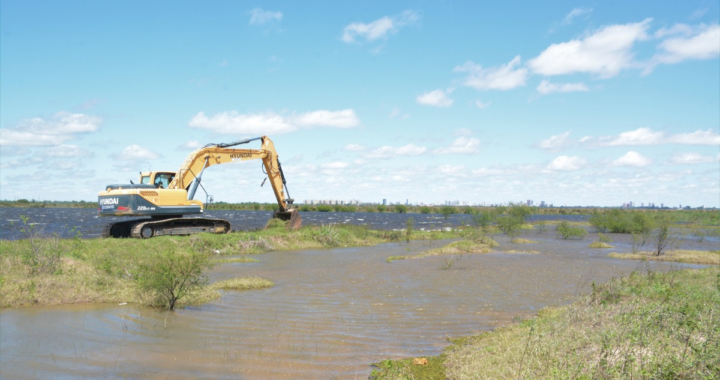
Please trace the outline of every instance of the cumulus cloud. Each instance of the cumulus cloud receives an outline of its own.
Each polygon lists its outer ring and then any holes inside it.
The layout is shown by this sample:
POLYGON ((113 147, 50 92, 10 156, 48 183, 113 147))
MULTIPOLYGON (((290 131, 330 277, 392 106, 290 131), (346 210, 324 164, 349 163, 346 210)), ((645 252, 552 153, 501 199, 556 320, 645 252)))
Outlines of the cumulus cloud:
POLYGON ((560 92, 585 92, 589 90, 585 84, 581 83, 561 83, 563 84, 552 83, 547 80, 543 80, 537 88, 538 92, 544 95, 560 92))
POLYGON ((327 169, 343 169, 348 167, 350 163, 345 162, 337 161, 335 162, 322 164, 320 168, 327 169))
POLYGON ((259 114, 240 114, 236 111, 218 113, 210 117, 206 116, 204 112, 200 112, 191 119, 188 125, 193 128, 207 129, 217 133, 226 134, 257 135, 274 135, 292 132, 304 127, 314 127, 312 126, 343 128, 349 128, 359 125, 359 120, 352 108, 347 110, 333 111, 321 110, 304 113, 296 116, 285 116, 270 112, 259 114))
POLYGON ((250 15, 249 25, 258 25, 265 24, 271 22, 281 21, 283 17, 283 13, 278 11, 270 11, 264 10, 260 8, 255 8, 248 12, 250 15))
POLYGON ((421 94, 416 99, 419 104, 440 107, 449 107, 454 101, 447 96, 452 91, 448 90, 447 92, 441 89, 438 89, 433 91, 421 94))
POLYGON ((584 138, 580 142, 590 143, 594 143, 601 146, 630 146, 653 145, 668 144, 691 145, 720 145, 720 135, 711 129, 705 130, 700 130, 688 133, 668 134, 661 131, 656 132, 649 128, 643 127, 636 130, 621 133, 617 136, 607 136, 596 139, 589 137, 584 138))
POLYGON ((572 142, 569 138, 571 132, 567 130, 567 132, 557 135, 552 136, 545 140, 540 141, 537 145, 538 148, 551 151, 557 151, 571 146, 572 142))
POLYGON ((51 157, 61 157, 65 158, 76 157, 82 155, 90 155, 75 145, 63 145, 65 144, 57 146, 48 148, 43 151, 43 155, 51 157))
POLYGON ((427 152, 427 148, 415 146, 414 144, 411 144, 400 147, 384 146, 375 149, 371 151, 364 155, 365 158, 378 159, 386 159, 395 157, 400 156, 414 156, 421 155, 427 152))
POLYGON ((302 127, 309 126, 318 126, 342 128, 351 128, 359 125, 360 123, 353 109, 344 109, 346 110, 335 111, 319 110, 305 113, 298 116, 293 119, 294 123, 302 127))
POLYGON ((547 167, 548 170, 557 171, 574 171, 578 170, 582 168, 586 165, 587 161, 586 159, 581 157, 575 156, 567 156, 563 155, 558 157, 551 162, 547 167))
POLYGON ((642 22, 607 26, 581 39, 575 39, 568 42, 553 44, 546 49, 537 57, 528 61, 528 66, 533 72, 543 75, 548 76, 577 73, 588 73, 597 75, 605 78, 615 76, 622 70, 634 66, 632 49, 635 43, 649 38, 647 32, 651 19, 647 19, 642 22))
POLYGON ((575 18, 591 13, 594 10, 591 8, 587 8, 577 7, 570 11, 565 17, 563 21, 564 24, 571 24, 575 18))
MULTIPOLYGON (((658 62, 671 64, 691 59, 706 59, 713 58, 720 55, 720 25, 715 24, 707 27, 703 26, 698 33, 690 36, 669 38, 661 42, 657 48, 662 51, 654 57, 658 62)), ((680 34, 693 34, 693 28, 685 25, 676 25, 675 27, 665 31, 665 33, 680 34)))
POLYGON ((350 143, 352 144, 347 144, 344 148, 344 150, 349 151, 362 151, 366 149, 367 148, 363 145, 356 144, 350 143))
POLYGON ((136 160, 155 159, 159 158, 159 155, 147 148, 142 147, 138 145, 130 145, 125 148, 118 157, 119 159, 128 160, 136 160))
POLYGON ((616 166, 637 167, 635 168, 645 167, 651 164, 652 162, 651 160, 634 151, 629 151, 624 155, 613 161, 611 165, 616 166))
POLYGON ((703 155, 698 153, 690 152, 685 153, 679 153, 674 155, 670 158, 669 163, 674 164, 684 164, 682 165, 691 164, 696 164, 711 163, 715 162, 720 161, 720 154, 718 157, 714 157, 711 155, 703 155))
POLYGON ((528 70, 524 68, 520 67, 521 60, 520 56, 517 56, 508 63, 498 67, 484 68, 480 65, 469 61, 459 66, 455 67, 455 72, 465 72, 469 74, 462 83, 466 86, 474 88, 478 90, 508 90, 525 85, 525 82, 528 75, 528 70))
POLYGON ((406 10, 399 15, 390 17, 386 16, 369 23, 362 23, 358 22, 349 24, 344 28, 343 33, 342 40, 347 43, 353 43, 360 39, 367 41, 373 41, 381 38, 385 38, 388 34, 397 32, 401 27, 412 24, 418 21, 420 17, 419 13, 411 10, 406 10))
POLYGON ((0 129, 0 146, 52 146, 61 145, 66 141, 74 139, 77 135, 95 132, 99 129, 103 120, 99 117, 82 114, 76 114, 65 112, 59 112, 47 119, 39 118, 34 118, 21 121, 19 124, 7 129, 0 129))
POLYGON ((433 153, 442 154, 475 154, 479 152, 480 139, 475 138, 463 137, 458 138, 449 146, 436 149, 433 153))

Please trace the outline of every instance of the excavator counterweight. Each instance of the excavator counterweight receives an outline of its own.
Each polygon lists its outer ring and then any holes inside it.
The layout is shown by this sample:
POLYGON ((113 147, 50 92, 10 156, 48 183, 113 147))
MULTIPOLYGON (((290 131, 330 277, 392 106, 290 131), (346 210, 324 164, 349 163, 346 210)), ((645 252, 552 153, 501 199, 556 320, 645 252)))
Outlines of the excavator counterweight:
POLYGON ((182 217, 186 215, 201 215, 204 211, 202 202, 193 199, 196 191, 201 182, 203 173, 206 168, 219 164, 257 159, 261 159, 279 207, 272 217, 288 221, 288 229, 299 229, 302 223, 300 215, 296 209, 292 208, 293 199, 285 196, 287 189, 285 177, 273 143, 266 135, 256 138, 225 144, 209 144, 190 153, 177 172, 140 172, 140 183, 107 185, 98 195, 98 212, 99 216, 150 217, 143 219, 137 219, 109 224, 102 233, 104 237, 123 237, 146 238, 164 235, 186 235, 203 232, 216 233, 229 233, 232 227, 227 220, 198 217, 182 217), (262 149, 241 149, 236 146, 260 140, 262 149))

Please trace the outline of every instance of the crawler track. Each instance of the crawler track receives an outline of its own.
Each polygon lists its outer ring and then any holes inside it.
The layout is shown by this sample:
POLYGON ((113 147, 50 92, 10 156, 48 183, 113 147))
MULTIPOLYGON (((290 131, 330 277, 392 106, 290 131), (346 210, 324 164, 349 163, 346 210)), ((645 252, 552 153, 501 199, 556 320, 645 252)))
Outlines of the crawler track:
POLYGON ((105 226, 102 237, 125 238, 131 237, 136 238, 145 239, 157 236, 172 235, 187 235, 205 232, 219 234, 229 233, 231 230, 231 225, 227 220, 219 219, 197 218, 181 218, 157 219, 139 219, 109 224, 105 226))

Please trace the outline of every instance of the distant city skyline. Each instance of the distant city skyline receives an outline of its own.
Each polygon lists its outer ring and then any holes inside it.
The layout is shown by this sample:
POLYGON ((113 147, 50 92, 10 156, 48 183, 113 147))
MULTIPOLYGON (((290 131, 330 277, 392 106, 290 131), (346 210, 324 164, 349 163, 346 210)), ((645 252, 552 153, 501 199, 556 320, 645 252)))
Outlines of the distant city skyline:
MULTIPOLYGON (((205 145, 267 135, 274 141, 293 199, 417 200, 437 204, 450 200, 494 204, 533 199, 556 205, 618 206, 631 201, 720 208, 720 3, 702 0, 651 2, 608 1, 584 3, 522 1, 510 4, 469 1, 258 2, 216 1, 38 1, 2 0, 0 7, 0 199, 94 200, 105 185, 137 181, 139 170, 176 171, 191 151, 205 145)), ((274 202, 259 161, 214 166, 203 174, 203 188, 219 202, 274 202)), ((243 147, 259 149, 256 141, 243 147)), ((207 198, 201 189, 196 199, 207 198)))

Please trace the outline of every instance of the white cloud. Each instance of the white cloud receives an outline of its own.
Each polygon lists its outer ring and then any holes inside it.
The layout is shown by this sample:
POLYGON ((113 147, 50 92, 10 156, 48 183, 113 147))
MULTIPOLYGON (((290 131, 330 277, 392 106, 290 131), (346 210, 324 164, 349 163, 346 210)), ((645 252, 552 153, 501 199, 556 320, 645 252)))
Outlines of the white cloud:
POLYGON ((441 89, 436 90, 419 95, 416 99, 419 104, 434 106, 439 107, 449 107, 454 101, 447 96, 452 91, 448 90, 447 92, 441 89))
POLYGON ((542 80, 540 84, 537 88, 538 92, 544 95, 559 92, 579 92, 577 91, 585 92, 589 90, 585 84, 581 83, 564 83, 560 84, 552 83, 547 80, 542 80))
POLYGON ((586 159, 581 157, 575 156, 563 156, 558 157, 551 162, 546 168, 553 171, 575 171, 580 169, 586 165, 587 161, 586 159))
POLYGON ((118 157, 119 158, 125 160, 134 160, 155 159, 159 158, 159 155, 149 149, 142 147, 138 145, 130 145, 125 148, 118 157))
POLYGON ((609 137, 603 139, 607 141, 601 142, 601 145, 608 146, 617 146, 640 145, 654 145, 661 144, 664 140, 664 132, 654 132, 649 128, 644 127, 633 131, 624 132, 614 138, 609 137))
POLYGON ((43 151, 44 155, 52 157, 62 157, 67 158, 72 157, 76 157, 84 153, 87 155, 87 152, 85 152, 76 145, 61 145, 49 148, 48 148, 43 151))
POLYGON ((350 163, 345 162, 337 161, 335 162, 323 164, 320 166, 324 169, 343 169, 348 167, 350 163))
POLYGON ((455 67, 455 72, 467 72, 468 76, 463 83, 465 86, 472 87, 478 90, 508 90, 525 85, 525 82, 528 75, 528 70, 524 68, 515 68, 520 65, 521 60, 520 56, 516 56, 507 64, 496 67, 484 69, 482 66, 469 61, 459 66, 455 67))
POLYGON ((483 103, 481 100, 477 100, 475 103, 476 107, 480 109, 482 109, 486 108, 490 106, 492 102, 483 103))
POLYGON ((283 17, 283 13, 278 11, 267 11, 260 8, 255 8, 248 12, 251 16, 249 21, 249 25, 259 25, 264 24, 270 22, 281 21, 283 17))
POLYGON ((200 148, 204 145, 198 141, 194 140, 190 140, 178 147, 177 150, 187 151, 188 150, 195 150, 200 148))
POLYGON ((236 111, 221 112, 211 117, 207 117, 204 112, 200 112, 189 121, 189 126, 194 128, 207 129, 217 133, 225 134, 260 135, 274 135, 291 132, 297 130, 297 126, 290 124, 285 117, 271 112, 263 114, 240 114, 236 111))
POLYGON ((611 77, 617 75, 621 70, 634 66, 632 48, 635 42, 648 39, 646 32, 652 19, 647 19, 642 22, 607 26, 582 39, 577 39, 562 43, 552 44, 537 57, 529 61, 528 65, 533 72, 547 76, 577 73, 575 72, 596 74, 602 77, 611 77))
POLYGON ((83 114, 75 114, 64 112, 59 112, 48 119, 38 118, 34 118, 22 121, 17 125, 9 129, 0 129, 0 146, 49 146, 62 145, 65 141, 74 139, 77 135, 96 132, 102 123, 102 118, 83 114))
POLYGON ((352 144, 347 144, 344 148, 344 150, 349 151, 362 151, 366 149, 367 148, 363 145, 356 144, 350 143, 352 144))
POLYGON ((577 17, 591 13, 594 10, 591 8, 587 8, 577 7, 570 11, 565 17, 563 21, 564 24, 571 24, 573 20, 577 17))
POLYGON ((675 164, 694 164, 711 163, 715 162, 720 161, 720 154, 718 157, 714 157, 711 155, 702 155, 697 153, 691 152, 686 153, 679 153, 672 156, 668 163, 675 164))
POLYGON ((344 109, 346 110, 334 111, 321 110, 304 113, 292 119, 294 123, 300 126, 320 126, 342 128, 351 128, 359 125, 360 123, 358 118, 353 109, 344 109))
POLYGON ((270 112, 262 114, 240 114, 236 111, 221 112, 210 117, 206 116, 204 112, 200 112, 191 119, 188 125, 194 128, 207 129, 217 133, 226 134, 257 135, 274 135, 292 132, 297 130, 301 127, 310 127, 314 126, 344 128, 349 128, 359 125, 359 120, 352 108, 347 110, 333 111, 321 110, 309 112, 292 117, 285 116, 270 112))
POLYGON ((613 161, 612 164, 614 166, 622 166, 635 167, 639 168, 648 166, 653 162, 637 152, 633 151, 629 151, 624 155, 613 161))
MULTIPOLYGON (((704 131, 700 130, 688 133, 680 133, 672 135, 668 135, 664 132, 653 132, 650 128, 645 127, 632 131, 624 132, 615 137, 609 136, 599 138, 597 144, 601 146, 629 146, 670 144, 689 145, 720 145, 720 134, 710 129, 704 131)), ((584 138, 584 142, 595 142, 594 138, 584 138)))
POLYGON ((666 140, 669 143, 685 145, 720 145, 720 134, 711 129, 705 131, 701 130, 689 133, 684 133, 668 136, 666 140))
POLYGON ((472 132, 470 129, 464 128, 460 128, 454 132, 454 135, 459 136, 468 136, 472 134, 472 132))
POLYGON ((479 152, 480 139, 474 138, 469 138, 464 136, 458 138, 449 146, 440 148, 435 150, 434 153, 441 154, 475 154, 479 152))
POLYGON ((399 156, 415 156, 425 154, 428 148, 423 147, 419 147, 412 144, 411 144, 397 148, 389 146, 383 146, 375 149, 368 153, 364 155, 365 158, 380 159, 384 159, 391 158, 399 156))
MULTIPOLYGON (((658 62, 671 64, 690 59, 708 59, 720 55, 720 25, 712 25, 701 29, 703 30, 691 37, 678 37, 666 39, 660 43, 658 47, 662 52, 657 54, 655 58, 658 62)), ((692 28, 676 25, 672 31, 676 31, 683 34, 692 33, 692 28)))
POLYGON ((537 144, 538 148, 551 151, 557 151, 568 147, 572 145, 572 143, 569 138, 570 131, 557 135, 552 136, 548 139, 544 140, 537 144))
POLYGON ((342 40, 347 43, 352 43, 359 39, 364 39, 367 41, 373 41, 381 38, 385 38, 389 33, 395 33, 400 27, 414 23, 418 21, 420 17, 418 12, 407 10, 399 15, 391 17, 386 16, 369 23, 351 23, 344 28, 342 40))

